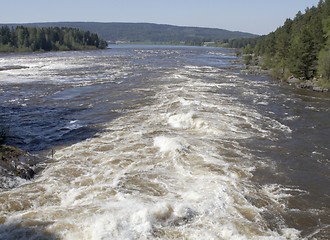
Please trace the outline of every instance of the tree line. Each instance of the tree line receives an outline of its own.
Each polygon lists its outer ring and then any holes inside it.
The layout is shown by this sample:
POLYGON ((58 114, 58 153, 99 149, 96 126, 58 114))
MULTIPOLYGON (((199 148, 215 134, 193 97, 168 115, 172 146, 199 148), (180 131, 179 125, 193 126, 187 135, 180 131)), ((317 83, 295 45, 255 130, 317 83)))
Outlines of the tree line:
POLYGON ((325 83, 330 85, 330 0, 320 0, 317 6, 307 8, 304 14, 298 12, 293 20, 288 18, 284 24, 275 31, 267 35, 254 39, 231 40, 228 44, 231 47, 243 47, 247 62, 250 63, 256 63, 267 69, 272 69, 273 75, 278 78, 287 78, 292 75, 301 79, 306 79, 321 78, 325 83))
POLYGON ((104 39, 99 38, 97 34, 88 31, 84 31, 74 28, 45 27, 41 28, 18 26, 15 28, 10 28, 7 26, 2 26, 0 29, 0 52, 17 52, 40 51, 63 51, 72 50, 95 49, 103 49, 107 47, 107 43, 104 39))

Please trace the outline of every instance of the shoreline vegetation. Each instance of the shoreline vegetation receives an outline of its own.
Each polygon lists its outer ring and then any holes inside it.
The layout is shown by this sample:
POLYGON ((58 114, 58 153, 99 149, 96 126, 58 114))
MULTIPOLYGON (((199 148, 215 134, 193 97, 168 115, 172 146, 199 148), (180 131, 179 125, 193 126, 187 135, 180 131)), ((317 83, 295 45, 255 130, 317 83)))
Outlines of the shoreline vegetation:
POLYGON ((317 6, 311 8, 307 8, 304 14, 298 12, 293 20, 287 19, 284 24, 275 31, 267 35, 256 38, 246 39, 238 39, 232 40, 226 43, 227 47, 236 48, 240 49, 246 68, 243 72, 257 74, 267 74, 276 79, 287 82, 292 85, 297 85, 295 87, 309 89, 319 92, 328 92, 330 88, 330 0, 320 0, 317 6))
POLYGON ((97 34, 73 28, 60 27, 44 27, 40 28, 19 26, 10 28, 7 26, 2 26, 0 29, 0 53, 18 52, 55 51, 89 50, 98 49, 105 49, 108 45, 106 41, 100 38, 97 34))

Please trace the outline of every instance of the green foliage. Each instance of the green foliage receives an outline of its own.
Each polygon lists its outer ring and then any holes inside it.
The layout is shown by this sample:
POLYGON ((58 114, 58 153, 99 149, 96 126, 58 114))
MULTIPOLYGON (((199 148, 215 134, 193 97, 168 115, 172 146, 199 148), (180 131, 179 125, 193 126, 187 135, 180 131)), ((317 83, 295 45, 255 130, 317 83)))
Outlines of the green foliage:
POLYGON ((318 72, 323 80, 330 83, 330 49, 325 50, 324 48, 320 53, 319 55, 318 64, 318 72))
POLYGON ((72 28, 60 28, 56 27, 40 28, 17 26, 16 29, 11 29, 7 26, 0 27, 0 52, 9 52, 18 51, 22 52, 29 51, 75 50, 90 49, 97 49, 95 48, 103 49, 107 47, 107 42, 99 38, 97 34, 87 32, 72 28))
POLYGON ((243 54, 253 54, 253 49, 251 45, 249 43, 243 50, 243 54))
MULTIPOLYGON (((320 76, 324 86, 330 87, 330 16, 325 17, 322 22, 323 24, 323 30, 324 34, 325 46, 320 52, 318 58, 318 73, 320 76)), ((327 7, 327 11, 330 11, 330 1, 327 1, 328 5, 325 7, 327 7)))
POLYGON ((253 57, 253 49, 251 45, 249 43, 243 50, 244 62, 246 65, 250 65, 252 63, 253 57))
POLYGON ((313 41, 313 37, 309 31, 305 27, 305 29, 294 37, 291 43, 290 50, 290 54, 289 58, 290 62, 289 69, 295 76, 306 79, 309 79, 315 76, 316 72, 316 66, 317 54, 316 47, 313 41))
POLYGON ((236 39, 232 39, 230 40, 226 39, 222 42, 224 43, 230 48, 244 48, 249 45, 251 46, 255 46, 258 40, 258 38, 238 38, 236 39))
POLYGON ((328 76, 330 39, 330 0, 320 0, 318 7, 307 8, 305 13, 298 12, 296 16, 293 20, 289 19, 285 21, 284 25, 268 35, 257 38, 256 43, 252 45, 254 54, 263 58, 263 68, 272 69, 273 75, 277 78, 284 78, 292 74, 303 79, 312 79, 318 75, 322 75, 328 80, 328 76))

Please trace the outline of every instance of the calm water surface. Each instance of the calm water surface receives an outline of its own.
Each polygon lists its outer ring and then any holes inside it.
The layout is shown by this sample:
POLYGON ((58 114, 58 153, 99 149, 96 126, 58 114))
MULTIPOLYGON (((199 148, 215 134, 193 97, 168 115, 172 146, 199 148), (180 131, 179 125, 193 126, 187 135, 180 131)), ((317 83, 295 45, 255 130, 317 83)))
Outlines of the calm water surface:
POLYGON ((330 235, 330 149, 329 95, 297 90, 273 81, 266 77, 240 75, 235 54, 226 49, 193 47, 116 46, 111 49, 100 51, 62 52, 0 55, 0 66, 23 66, 28 68, 0 71, 0 119, 9 130, 8 142, 43 157, 50 156, 51 149, 55 149, 54 159, 43 164, 43 169, 32 182, 0 176, 0 239, 329 239, 330 235))

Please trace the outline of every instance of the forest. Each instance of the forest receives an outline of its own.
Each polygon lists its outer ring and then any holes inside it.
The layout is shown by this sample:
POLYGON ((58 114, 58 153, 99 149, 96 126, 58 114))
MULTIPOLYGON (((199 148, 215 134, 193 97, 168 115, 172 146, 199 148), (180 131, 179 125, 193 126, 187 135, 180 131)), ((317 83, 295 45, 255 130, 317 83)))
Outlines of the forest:
MULTIPOLYGON (((257 37, 257 35, 242 32, 213 28, 190 27, 176 26, 163 24, 143 23, 128 23, 112 22, 108 23, 92 22, 51 22, 47 23, 34 23, 22 24, 26 27, 62 27, 77 28, 85 31, 89 31, 97 34, 108 41, 113 42, 122 41, 120 42, 135 43, 168 44, 180 45, 184 44, 189 45, 201 45, 205 42, 214 42, 221 41, 225 39, 250 38, 257 37)), ((15 27, 18 25, 13 24, 8 24, 9 27, 15 27)))
POLYGON ((16 28, 7 26, 2 26, 0 29, 0 52, 19 52, 42 51, 63 51, 72 50, 95 49, 103 49, 107 47, 107 42, 104 40, 99 38, 97 34, 73 28, 45 27, 44 28, 17 26, 16 28))
POLYGON ((281 79, 286 79, 291 76, 293 76, 303 80, 307 80, 316 78, 321 79, 323 85, 329 87, 330 85, 330 0, 321 0, 318 5, 306 9, 305 13, 298 12, 293 20, 288 18, 284 24, 275 31, 267 35, 252 39, 232 40, 228 42, 228 46, 233 47, 244 47, 243 53, 246 63, 260 66, 264 69, 271 69, 274 77, 281 79))

